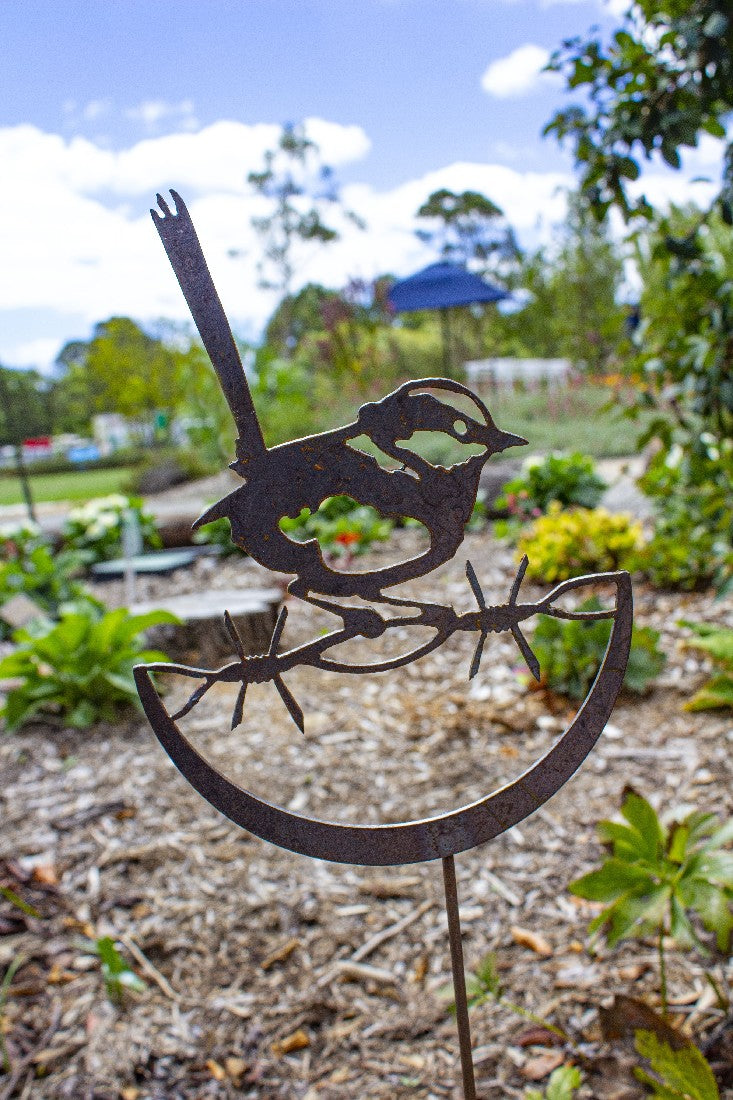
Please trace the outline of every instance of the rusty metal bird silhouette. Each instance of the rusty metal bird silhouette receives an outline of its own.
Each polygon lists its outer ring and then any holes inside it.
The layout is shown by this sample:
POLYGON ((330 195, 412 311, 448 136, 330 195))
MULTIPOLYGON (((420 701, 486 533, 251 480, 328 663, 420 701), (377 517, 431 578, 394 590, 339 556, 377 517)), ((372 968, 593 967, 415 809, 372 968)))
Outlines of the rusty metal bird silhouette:
POLYGON ((270 448, 266 447, 238 351, 185 204, 173 190, 174 214, 159 195, 154 220, 239 430, 233 467, 245 483, 205 512, 198 524, 226 515, 236 542, 266 567, 296 575, 289 588, 294 595, 338 614, 343 626, 280 652, 287 611, 281 610, 266 653, 246 654, 230 615, 224 617, 238 659, 214 671, 165 662, 138 666, 133 670, 141 703, 161 745, 194 788, 229 819, 271 843, 317 858, 360 865, 382 866, 442 859, 465 1100, 476 1099, 454 862, 455 855, 499 835, 536 810, 570 778, 599 738, 622 684, 631 644, 633 610, 630 576, 624 571, 568 579, 532 604, 518 601, 528 559, 523 558, 505 604, 488 605, 473 567, 467 562, 466 575, 477 606, 471 612, 386 594, 396 585, 425 575, 453 556, 460 545, 475 501, 481 469, 491 455, 526 441, 497 428, 483 402, 458 382, 445 378, 408 382, 379 401, 362 406, 353 424, 270 448), (230 780, 199 752, 177 725, 215 684, 240 684, 232 718, 232 729, 241 722, 248 685, 272 683, 299 729, 304 730, 304 714, 282 677, 298 667, 353 674, 386 672, 421 659, 463 631, 478 635, 468 677, 477 675, 488 634, 510 632, 535 677, 540 666, 519 626, 538 613, 570 620, 610 619, 612 626, 606 654, 590 692, 567 730, 523 775, 478 800, 433 817, 374 825, 350 824, 313 818, 268 802, 230 780), (430 548, 407 561, 361 573, 340 572, 325 562, 317 542, 294 544, 281 530, 278 522, 339 493, 373 506, 385 516, 410 516, 426 526, 430 548), (375 638, 393 628, 407 633, 413 627, 428 628, 431 636, 409 652, 367 664, 350 664, 334 657, 330 651, 358 637, 375 638), (432 464, 403 445, 417 431, 437 431, 483 450, 448 468, 432 464), (559 605, 560 598, 584 585, 601 583, 615 589, 615 607, 584 612, 559 605), (169 713, 152 680, 160 672, 202 681, 175 715, 169 713), (351 444, 364 434, 399 466, 387 471, 370 455, 351 444), (470 414, 443 399, 453 393, 470 402, 470 414), (403 611, 386 619, 377 607, 397 604, 403 611), (333 603, 334 598, 356 596, 369 606, 333 603))
POLYGON ((498 429, 484 403, 461 383, 444 377, 407 382, 381 400, 362 405, 353 424, 268 448, 265 444, 239 355, 187 208, 177 192, 171 191, 176 208, 173 214, 164 199, 158 195, 159 211, 150 211, 230 407, 239 433, 232 467, 246 483, 211 507, 195 522, 197 526, 225 516, 230 521, 233 541, 265 567, 296 576, 288 590, 293 594, 343 615, 343 608, 312 597, 311 593, 335 597, 360 597, 367 602, 396 602, 383 595, 383 590, 427 574, 455 555, 475 504, 481 470, 489 457, 510 447, 527 444, 523 438, 498 429), (396 519, 407 516, 423 524, 429 535, 429 548, 414 558, 368 572, 340 571, 324 560, 318 540, 295 542, 282 531, 278 521, 287 516, 295 517, 306 507, 314 513, 326 498, 343 494, 376 509, 382 516, 396 519), (430 462, 400 444, 419 431, 440 432, 465 445, 481 445, 483 451, 447 468, 430 462), (387 471, 374 457, 349 443, 360 436, 366 436, 399 466, 387 471), (471 403, 473 416, 437 398, 435 392, 462 396, 471 403))
MULTIPOLYGON (((175 213, 158 194, 159 209, 150 211, 239 431, 233 468, 245 482, 202 514, 195 526, 224 516, 230 520, 233 540, 266 568, 294 575, 287 590, 293 595, 341 617, 342 627, 285 653, 278 652, 288 612, 282 607, 267 654, 246 655, 231 617, 224 620, 239 660, 214 672, 179 665, 149 666, 150 671, 164 669, 203 681, 173 719, 185 716, 216 682, 241 683, 231 722, 240 725, 248 684, 272 681, 297 727, 304 731, 304 713, 281 677, 289 670, 304 663, 330 672, 361 673, 388 671, 417 660, 443 645, 458 630, 479 633, 468 676, 477 675, 488 635, 509 630, 535 679, 540 677, 539 664, 519 625, 538 613, 574 619, 615 618, 615 611, 578 612, 561 609, 556 602, 565 592, 589 582, 589 577, 566 581, 537 603, 518 603, 519 590, 528 563, 522 561, 506 604, 488 607, 471 562, 465 572, 478 609, 461 615, 451 607, 387 593, 391 588, 429 573, 452 557, 460 546, 476 500, 481 469, 492 455, 527 441, 497 428, 484 402, 459 382, 444 377, 410 381, 378 401, 363 405, 352 424, 267 448, 238 351, 185 202, 172 190, 175 213), (325 561, 318 541, 295 542, 282 531, 279 520, 307 508, 314 512, 326 498, 342 494, 374 507, 385 517, 410 517, 422 523, 430 536, 428 548, 413 558, 364 572, 340 571, 325 561), (332 658, 328 651, 357 637, 377 639, 389 628, 429 627, 433 635, 406 654, 369 664, 353 664, 332 658), (403 445, 419 431, 440 432, 465 445, 479 445, 482 450, 449 467, 433 464, 403 445), (400 465, 387 470, 371 455, 351 444, 361 436, 367 436, 379 450, 400 465), (471 414, 435 395, 459 395, 471 408, 471 414), (403 614, 386 619, 374 605, 403 607, 403 614), (367 606, 333 601, 358 596, 367 606)), ((596 576, 620 584, 617 573, 596 576)))

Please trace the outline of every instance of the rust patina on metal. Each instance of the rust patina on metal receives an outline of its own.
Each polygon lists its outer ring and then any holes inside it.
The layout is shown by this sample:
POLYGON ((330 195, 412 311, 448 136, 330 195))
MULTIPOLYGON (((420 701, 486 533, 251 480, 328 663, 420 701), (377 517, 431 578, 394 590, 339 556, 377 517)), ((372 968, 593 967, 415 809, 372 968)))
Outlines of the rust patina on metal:
POLYGON ((394 865, 442 859, 464 1090, 467 1100, 475 1099, 455 875, 454 856, 504 832, 539 808, 573 775, 602 733, 622 684, 630 649, 633 613, 630 577, 623 571, 579 577, 563 582, 534 604, 519 602, 519 592, 528 562, 523 558, 505 604, 488 606, 471 562, 465 572, 478 607, 462 614, 449 606, 388 594, 386 590, 429 573, 456 554, 475 503, 481 470, 490 456, 527 441, 497 428, 485 404, 461 383, 444 377, 408 382, 379 401, 365 404, 350 425, 269 448, 265 444, 239 354, 186 206, 173 190, 175 214, 160 196, 153 218, 237 425, 236 459, 231 465, 245 483, 205 512, 196 526, 224 516, 230 520, 233 540, 263 566, 295 576, 287 588, 291 595, 329 611, 342 620, 340 629, 280 653, 288 609, 281 610, 267 653, 247 657, 229 614, 224 619, 238 659, 215 671, 164 662, 136 667, 135 676, 142 705, 162 746, 192 786, 226 817, 269 842, 312 857, 360 865, 394 865), (412 663, 447 643, 458 631, 478 634, 468 678, 477 675, 488 634, 510 632, 534 677, 540 679, 540 666, 520 626, 539 613, 558 618, 613 621, 608 646, 596 680, 572 723, 547 753, 517 779, 473 803, 432 818, 375 826, 337 823, 305 817, 265 801, 237 785, 209 764, 177 726, 216 682, 240 684, 231 722, 233 729, 242 722, 248 684, 272 683, 301 733, 306 717, 282 676, 299 665, 352 675, 384 672, 412 663), (410 517, 425 525, 430 546, 414 558, 368 572, 340 571, 324 559, 317 539, 297 544, 280 529, 280 520, 308 508, 314 512, 327 497, 344 494, 388 517, 410 517), (368 664, 349 664, 329 657, 330 649, 357 638, 376 639, 391 629, 430 628, 433 636, 404 655, 368 664), (441 432, 464 444, 480 445, 482 450, 447 468, 428 462, 403 445, 417 431, 441 432), (572 590, 602 581, 615 587, 615 606, 584 613, 560 607, 557 600, 572 590), (154 673, 172 673, 201 681, 179 712, 169 715, 150 677, 154 673), (364 434, 398 465, 389 471, 353 443, 364 434), (462 398, 470 413, 444 399, 452 393, 462 398), (360 598, 364 605, 339 603, 342 598, 360 598), (386 607, 403 609, 385 616, 386 607))

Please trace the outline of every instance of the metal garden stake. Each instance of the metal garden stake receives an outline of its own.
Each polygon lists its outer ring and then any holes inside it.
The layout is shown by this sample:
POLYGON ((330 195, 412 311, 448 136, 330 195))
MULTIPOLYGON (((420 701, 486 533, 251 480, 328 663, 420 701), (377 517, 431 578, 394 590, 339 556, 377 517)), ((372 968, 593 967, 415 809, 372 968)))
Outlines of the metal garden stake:
POLYGON ((206 511, 196 525, 224 516, 230 520, 233 540, 263 566, 294 575, 287 592, 335 615, 342 624, 329 634, 280 652, 288 609, 281 609, 267 653, 247 657, 228 612, 224 618, 238 659, 214 671, 170 663, 141 665, 134 669, 138 691, 149 722, 166 752, 195 789, 230 820, 271 843, 314 858, 366 866, 405 864, 438 859, 442 861, 464 1094, 474 1100, 475 1090, 454 862, 454 856, 499 835, 535 811, 573 775, 600 736, 622 684, 631 642, 632 606, 630 576, 624 571, 568 579, 535 603, 518 602, 527 562, 522 561, 505 604, 488 606, 472 564, 467 563, 466 573, 477 607, 463 614, 448 606, 386 594, 385 590, 429 573, 456 554, 475 503, 481 469, 491 455, 527 441, 498 429, 484 403, 461 383, 444 378, 408 382, 379 401, 362 405, 353 424, 270 448, 265 445, 239 355, 187 208, 173 190, 174 214, 160 195, 153 218, 239 430, 233 467, 245 483, 206 511), (248 684, 272 682, 299 731, 305 732, 304 713, 282 677, 298 665, 353 675, 391 670, 413 662, 447 643, 459 631, 478 635, 468 678, 477 674, 488 634, 510 631, 532 674, 539 679, 539 664, 520 626, 537 613, 568 619, 610 619, 612 628, 606 654, 593 687, 572 723, 551 749, 516 780, 472 803, 433 818, 375 826, 336 823, 306 817, 262 800, 218 772, 183 735, 177 724, 216 682, 240 684, 231 721, 232 729, 241 724, 248 684), (324 560, 317 541, 295 543, 280 530, 279 520, 309 507, 314 512, 327 497, 343 493, 389 517, 411 516, 428 528, 430 547, 415 558, 369 572, 342 572, 324 560), (332 648, 357 637, 376 639, 393 628, 429 627, 432 637, 402 656, 369 664, 347 664, 328 656, 332 648), (436 466, 399 444, 420 430, 442 432, 460 442, 479 445, 483 450, 448 468, 436 466), (615 607, 587 613, 563 609, 556 602, 571 589, 605 581, 615 585, 615 607), (172 673, 200 681, 185 705, 170 716, 151 681, 152 673, 172 673), (348 441, 365 434, 398 465, 392 472, 348 441), (471 404, 470 415, 445 400, 447 394, 459 394, 471 404), (338 602, 344 597, 360 597, 363 606, 338 602), (388 606, 403 609, 389 618, 379 611, 388 606))

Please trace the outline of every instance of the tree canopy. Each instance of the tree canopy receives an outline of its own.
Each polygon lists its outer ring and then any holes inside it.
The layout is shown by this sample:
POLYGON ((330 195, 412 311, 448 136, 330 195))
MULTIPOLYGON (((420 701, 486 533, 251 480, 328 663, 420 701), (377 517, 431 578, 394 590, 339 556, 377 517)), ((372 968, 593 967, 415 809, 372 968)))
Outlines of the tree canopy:
MULTIPOLYGON (((550 66, 564 75, 569 89, 585 91, 588 104, 571 106, 556 113, 544 130, 572 144, 583 187, 601 216, 613 205, 627 218, 636 215, 652 216, 653 210, 643 193, 637 194, 631 185, 640 178, 641 161, 659 156, 674 169, 681 166, 680 148, 696 146, 702 133, 726 139, 725 117, 733 110, 733 10, 729 0, 640 0, 630 5, 622 27, 605 43, 596 31, 566 41, 553 57, 550 66)), ((728 140, 717 202, 725 222, 733 225, 733 142, 728 140)))
POLYGON ((443 259, 479 268, 483 273, 491 269, 496 272, 503 262, 515 260, 519 257, 519 249, 513 231, 506 221, 502 210, 489 198, 478 192, 469 190, 459 193, 444 188, 433 192, 419 209, 416 216, 428 224, 415 231, 419 239, 430 246, 443 259))
POLYGON ((178 357, 175 351, 128 317, 114 317, 95 325, 90 341, 69 341, 56 359, 62 375, 57 384, 58 403, 67 409, 67 419, 78 420, 83 409, 87 419, 91 414, 114 411, 133 418, 160 410, 169 412, 175 408, 181 398, 181 383, 178 357))

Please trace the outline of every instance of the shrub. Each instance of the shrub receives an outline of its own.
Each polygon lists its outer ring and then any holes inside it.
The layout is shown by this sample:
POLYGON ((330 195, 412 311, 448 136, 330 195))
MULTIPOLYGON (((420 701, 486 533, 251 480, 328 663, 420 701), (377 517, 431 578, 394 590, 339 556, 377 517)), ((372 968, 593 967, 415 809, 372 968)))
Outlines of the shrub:
POLYGON ((137 495, 146 495, 162 492, 177 485, 198 479, 217 472, 218 466, 204 460, 199 451, 188 449, 155 449, 147 453, 143 462, 138 465, 126 480, 125 487, 128 492, 137 495))
POLYGON ((348 496, 339 495, 326 499, 314 514, 307 508, 302 509, 297 518, 284 517, 280 521, 280 528, 290 537, 300 541, 316 538, 324 551, 334 556, 352 556, 361 554, 375 541, 385 541, 393 529, 393 522, 384 518, 374 509, 368 506, 360 505, 348 496))
POLYGON ((656 515, 651 537, 633 563, 656 587, 691 590, 713 583, 722 590, 729 584, 733 569, 733 456, 723 454, 714 461, 708 456, 704 462, 684 456, 679 449, 672 448, 669 453, 657 456, 640 482, 641 489, 655 501, 656 515))
POLYGON ((622 514, 612 514, 603 509, 574 509, 563 513, 560 503, 551 502, 546 515, 538 517, 518 541, 518 557, 527 555, 529 559, 527 577, 545 582, 552 583, 586 572, 609 571, 627 566, 641 543, 642 533, 641 525, 622 514))
POLYGON ((134 512, 137 518, 143 547, 149 549, 159 549, 162 544, 156 530, 153 516, 144 511, 142 499, 116 494, 107 497, 94 499, 70 512, 62 533, 65 547, 82 551, 87 564, 114 559, 122 555, 122 536, 125 514, 129 511, 134 512))
MULTIPOLYGON (((580 620, 562 621, 550 616, 541 616, 533 637, 532 647, 538 658, 542 672, 542 683, 556 692, 578 700, 584 699, 595 677, 606 650, 611 628, 609 620, 584 621, 580 620)), ((663 668, 666 658, 658 646, 659 632, 648 627, 633 626, 631 650, 624 680, 624 687, 639 694, 643 693, 651 681, 663 668)), ((597 597, 592 597, 579 606, 580 611, 594 611, 602 609, 597 597)))
MULTIPOLYGON (((87 599, 96 603, 77 578, 83 570, 84 558, 78 551, 63 551, 55 555, 47 544, 28 542, 21 552, 0 563, 0 605, 21 593, 33 600, 44 611, 54 618, 65 604, 87 599)), ((4 623, 0 622, 0 638, 8 633, 4 623)))
POLYGON ((693 697, 686 705, 686 709, 695 711, 722 708, 733 708, 733 629, 715 626, 710 624, 682 621, 680 625, 686 626, 693 631, 694 637, 686 641, 685 645, 701 649, 710 655, 719 670, 693 697))
POLYGON ((132 616, 123 608, 104 614, 88 604, 71 611, 63 611, 59 623, 37 623, 14 634, 17 649, 0 661, 0 678, 19 678, 21 684, 9 690, 4 708, 0 711, 9 731, 14 731, 39 714, 77 728, 85 728, 100 719, 113 720, 120 708, 138 701, 132 671, 138 661, 166 660, 165 654, 144 648, 140 636, 142 631, 160 623, 177 622, 176 618, 165 611, 154 611, 144 615, 132 616))
POLYGON ((565 506, 576 506, 590 509, 595 508, 608 485, 598 476, 592 459, 577 452, 568 456, 550 455, 542 460, 531 460, 526 463, 523 473, 505 484, 496 505, 520 519, 530 519, 547 511, 551 502, 556 501, 565 506))

